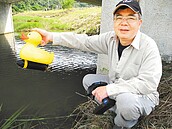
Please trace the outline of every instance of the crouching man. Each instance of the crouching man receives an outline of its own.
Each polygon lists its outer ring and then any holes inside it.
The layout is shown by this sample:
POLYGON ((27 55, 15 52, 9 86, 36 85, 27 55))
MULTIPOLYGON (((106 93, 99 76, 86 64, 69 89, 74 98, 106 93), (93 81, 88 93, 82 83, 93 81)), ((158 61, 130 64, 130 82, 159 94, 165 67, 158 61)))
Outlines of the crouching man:
POLYGON ((32 29, 40 33, 43 37, 42 45, 46 45, 50 41, 52 41, 54 45, 59 45, 80 49, 80 50, 93 52, 99 54, 108 54, 109 74, 107 75, 93 74, 89 74, 84 77, 83 82, 83 87, 87 90, 89 86, 96 82, 106 82, 108 85, 99 87, 92 91, 92 93, 99 102, 101 103, 104 98, 108 97, 115 100, 116 103, 113 109, 117 116, 114 119, 114 129, 123 128, 130 128, 134 126, 138 121, 141 116, 149 115, 153 110, 155 106, 159 104, 159 93, 157 92, 157 88, 159 84, 162 73, 162 68, 161 59, 158 48, 154 40, 140 31, 140 27, 142 23, 142 14, 141 9, 138 2, 131 0, 123 0, 117 4, 115 9, 113 13, 114 19, 114 31, 107 32, 99 35, 89 36, 85 34, 77 34, 70 32, 54 33, 50 32, 40 29, 32 29))

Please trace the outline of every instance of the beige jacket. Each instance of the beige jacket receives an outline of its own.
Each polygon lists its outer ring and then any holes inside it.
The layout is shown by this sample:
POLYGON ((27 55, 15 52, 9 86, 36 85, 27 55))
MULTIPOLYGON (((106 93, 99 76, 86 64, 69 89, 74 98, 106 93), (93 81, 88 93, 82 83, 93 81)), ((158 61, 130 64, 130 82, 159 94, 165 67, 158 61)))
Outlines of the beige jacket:
POLYGON ((118 57, 118 50, 117 52, 118 44, 118 39, 113 31, 102 34, 93 36, 88 36, 85 34, 76 34, 71 32, 57 33, 53 33, 53 45, 59 45, 66 46, 72 48, 76 48, 84 51, 88 51, 93 52, 99 54, 107 54, 109 62, 108 61, 109 67, 109 76, 111 83, 106 87, 108 95, 112 98, 115 98, 118 94, 126 92, 130 92, 134 94, 142 95, 149 98, 157 105, 159 104, 159 95, 157 91, 157 88, 159 84, 162 73, 162 66, 161 59, 158 48, 154 40, 139 31, 138 32, 134 40, 131 45, 124 50, 120 59, 120 61, 118 57))

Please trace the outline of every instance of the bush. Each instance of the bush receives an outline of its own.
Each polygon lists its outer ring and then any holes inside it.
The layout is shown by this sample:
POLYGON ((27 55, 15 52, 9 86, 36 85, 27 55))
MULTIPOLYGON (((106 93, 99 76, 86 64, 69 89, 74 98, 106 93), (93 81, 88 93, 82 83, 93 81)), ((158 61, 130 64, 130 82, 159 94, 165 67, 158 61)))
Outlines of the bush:
POLYGON ((74 6, 75 0, 60 0, 59 3, 60 3, 62 8, 65 9, 66 9, 70 8, 74 6))

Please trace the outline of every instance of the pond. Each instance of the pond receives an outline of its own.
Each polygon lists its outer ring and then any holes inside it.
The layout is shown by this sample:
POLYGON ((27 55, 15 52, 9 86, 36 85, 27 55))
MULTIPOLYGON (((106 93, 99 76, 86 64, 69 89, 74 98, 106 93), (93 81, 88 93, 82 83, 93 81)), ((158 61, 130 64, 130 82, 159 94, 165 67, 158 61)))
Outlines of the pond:
MULTIPOLYGON (((37 117, 42 117, 44 118, 49 117, 53 118, 54 117, 69 115, 74 109, 79 104, 87 100, 76 93, 85 94, 84 88, 82 86, 82 79, 86 74, 91 73, 95 73, 96 69, 97 56, 92 53, 84 52, 74 49, 70 49, 65 47, 48 45, 41 48, 49 51, 53 51, 55 54, 55 58, 52 64, 49 65, 49 71, 45 72, 37 70, 23 69, 15 63, 20 59, 19 54, 20 50, 24 44, 24 42, 14 36, 14 34, 8 34, 4 35, 0 35, 0 61, 1 59, 0 68, 0 106, 1 104, 0 112, 0 116, 1 120, 9 117, 17 110, 23 106, 29 106, 21 115, 28 118, 37 117)), ((56 126, 61 123, 56 122, 56 126)))

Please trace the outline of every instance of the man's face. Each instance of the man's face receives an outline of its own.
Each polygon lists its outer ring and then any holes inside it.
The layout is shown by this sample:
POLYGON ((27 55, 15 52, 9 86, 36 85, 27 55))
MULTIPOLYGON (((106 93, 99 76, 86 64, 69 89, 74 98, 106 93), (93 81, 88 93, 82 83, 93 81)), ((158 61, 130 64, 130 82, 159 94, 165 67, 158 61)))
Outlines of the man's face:
POLYGON ((121 10, 119 9, 116 13, 114 17, 114 29, 116 34, 120 40, 121 41, 130 41, 130 43, 132 42, 138 31, 141 25, 142 21, 142 20, 139 19, 139 15, 134 12, 134 11, 129 8, 128 8, 121 10))

